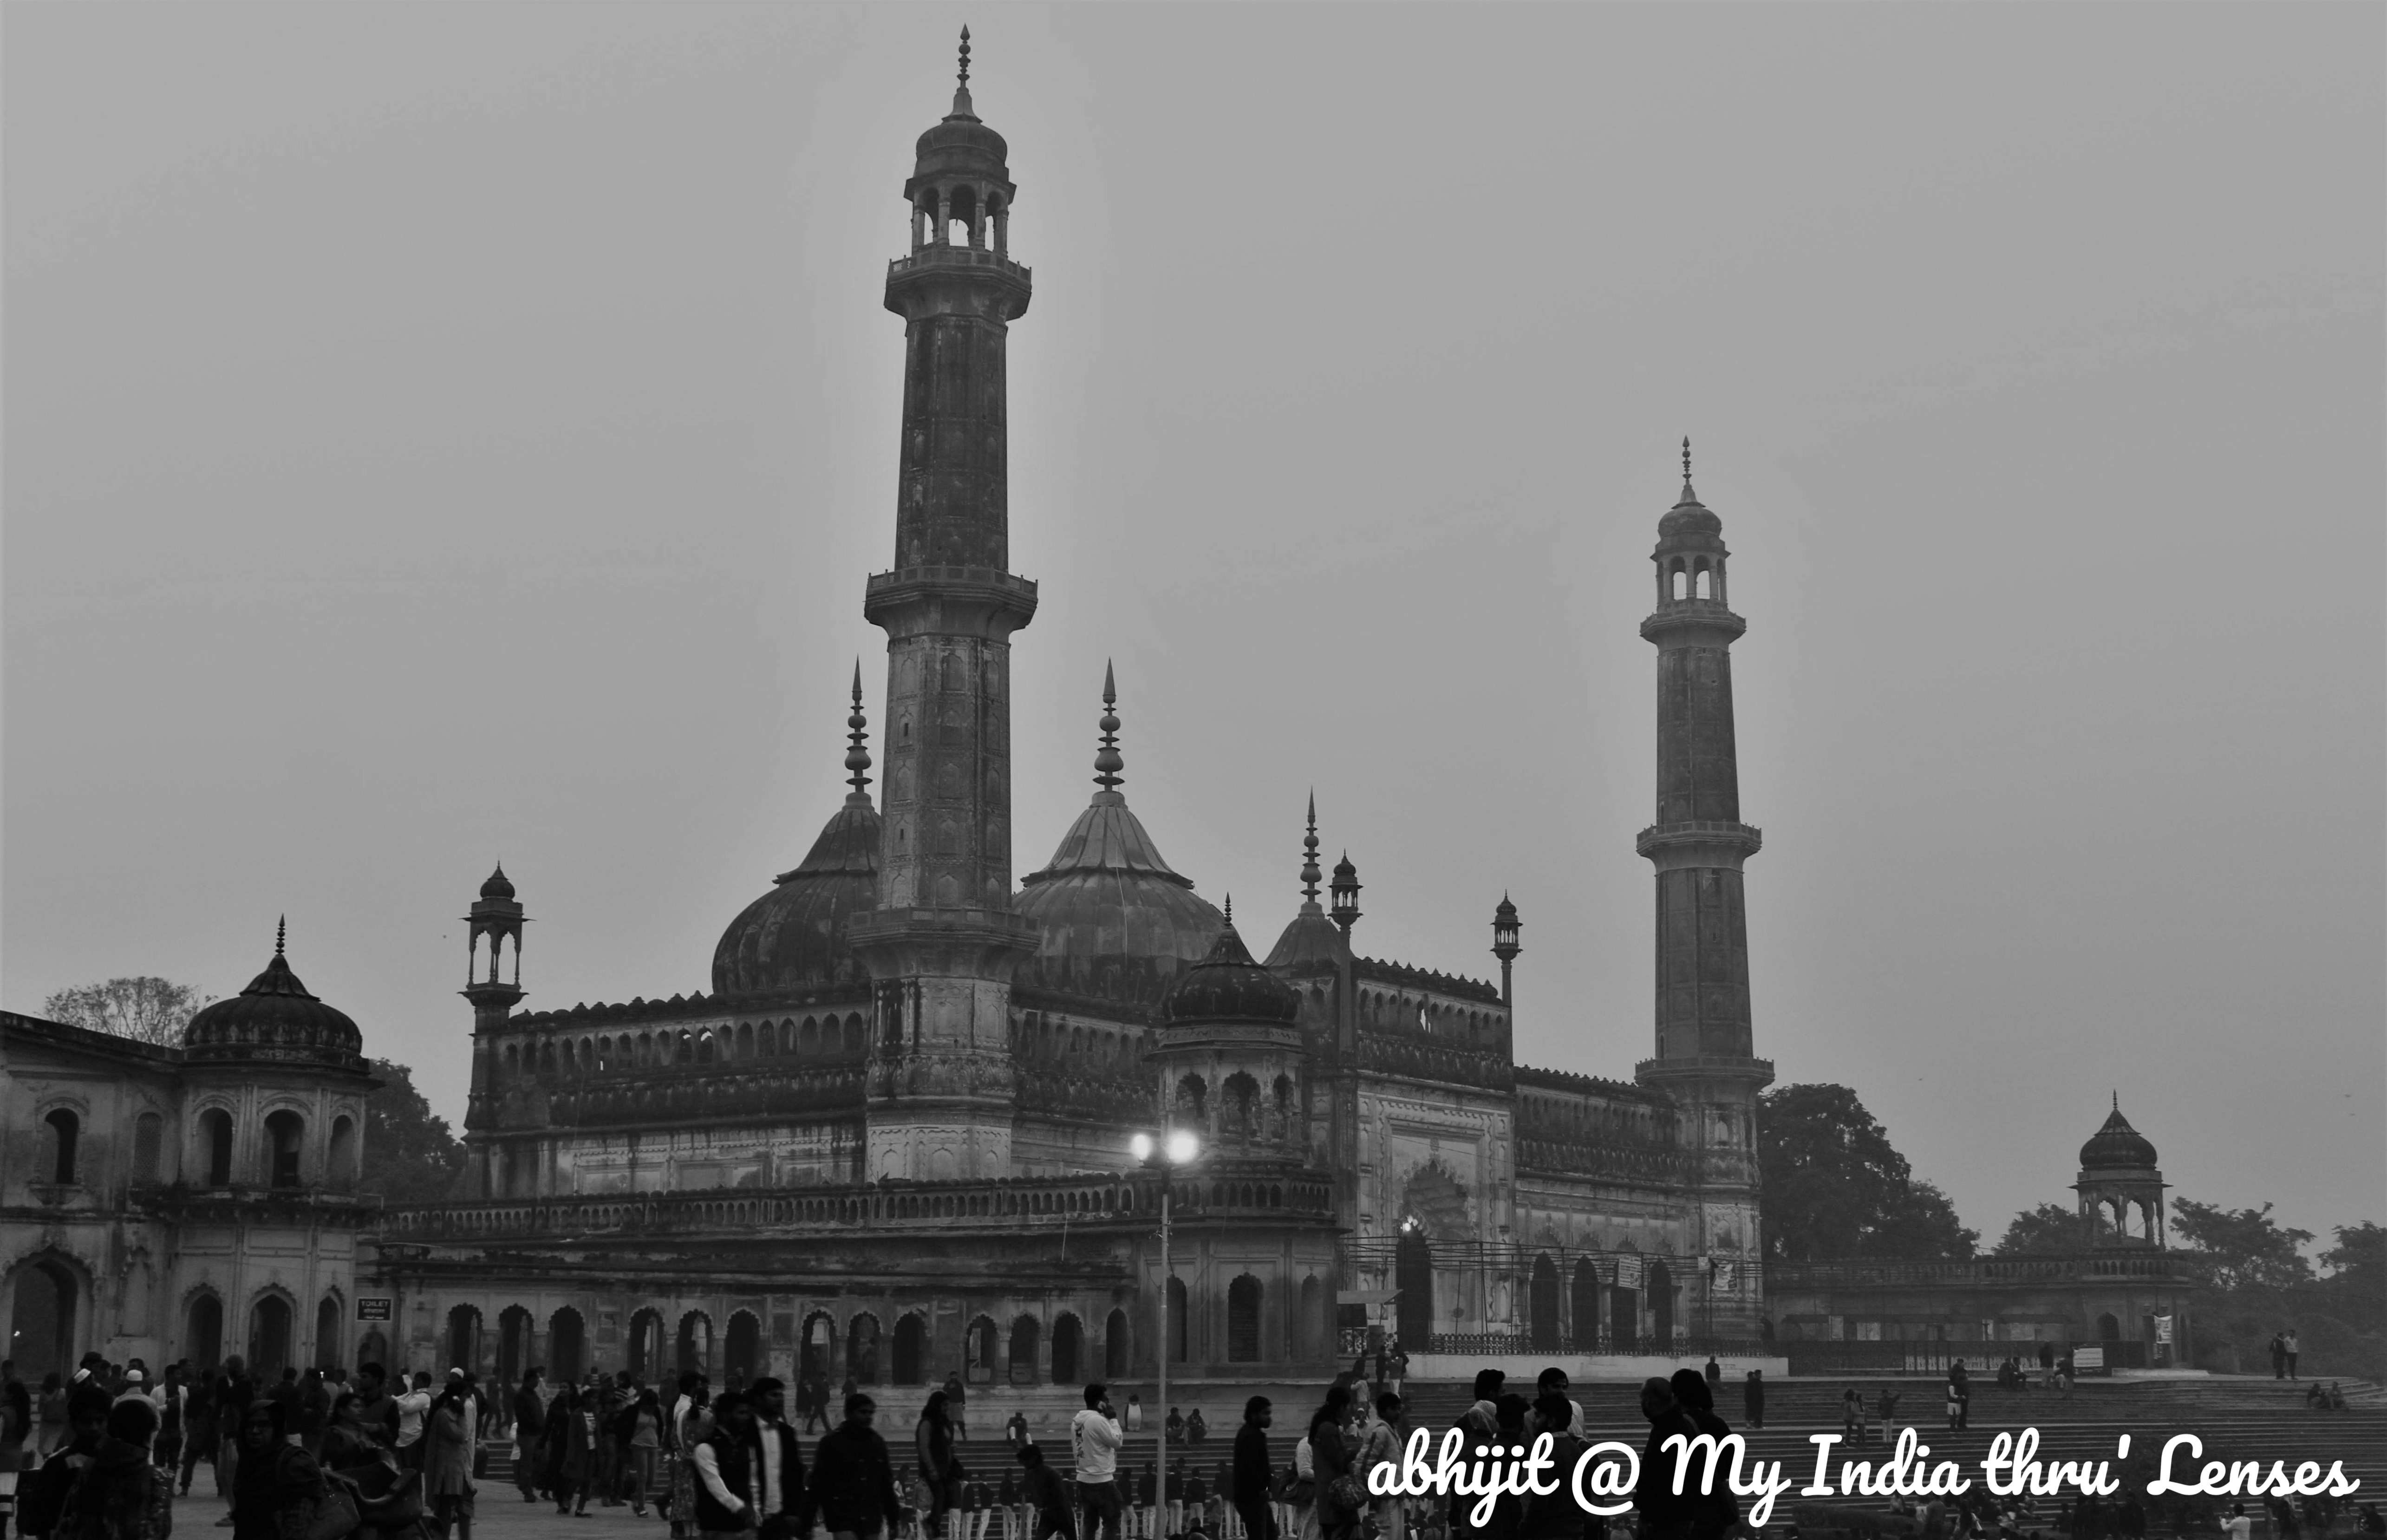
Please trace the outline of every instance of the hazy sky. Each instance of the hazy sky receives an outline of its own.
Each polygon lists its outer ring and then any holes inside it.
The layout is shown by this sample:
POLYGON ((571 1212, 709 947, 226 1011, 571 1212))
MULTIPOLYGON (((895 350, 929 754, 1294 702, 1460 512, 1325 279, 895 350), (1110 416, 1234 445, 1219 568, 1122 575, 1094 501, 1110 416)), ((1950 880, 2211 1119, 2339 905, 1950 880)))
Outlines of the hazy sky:
POLYGON ((1653 814, 1649 551, 1686 433, 1732 549, 1743 809, 1766 837, 1748 878, 1757 1042, 1782 1079, 1846 1081, 1989 1241, 2017 1207, 2061 1200, 2113 1087, 2185 1195, 2279 1207, 2307 1229, 2386 1216, 2387 641, 2381 253, 2387 245, 2387 12, 2377 6, 882 7, 272 5, 6 7, 6 1004, 31 1012, 57 986, 147 971, 233 994, 262 966, 284 910, 295 969, 460 1117, 468 1068, 462 912, 500 854, 529 909, 529 1007, 704 990, 714 940, 838 805, 846 681, 861 653, 876 721, 884 637, 861 618, 864 576, 890 562, 902 323, 879 304, 916 136, 947 110, 956 27, 972 23, 978 110, 1008 137, 1034 308, 1011 332, 1013 555, 1043 600, 1015 650, 1017 869, 1039 867, 1089 792, 1104 660, 1118 660, 1130 800, 1168 858, 1264 946, 1294 910, 1304 795, 1366 881, 1363 952, 1481 977, 1502 890, 1522 910, 1518 1046, 1525 1061, 1623 1078, 1650 1047, 1651 877, 1632 839, 1653 814))

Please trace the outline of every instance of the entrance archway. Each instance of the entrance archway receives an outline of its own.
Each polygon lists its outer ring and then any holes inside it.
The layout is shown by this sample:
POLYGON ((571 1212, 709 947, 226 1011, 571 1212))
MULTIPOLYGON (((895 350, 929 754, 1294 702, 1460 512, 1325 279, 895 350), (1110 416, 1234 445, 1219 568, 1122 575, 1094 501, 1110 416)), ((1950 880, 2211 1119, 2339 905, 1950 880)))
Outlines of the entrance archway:
POLYGON ((1057 1385, 1073 1385, 1080 1382, 1080 1359, 1081 1349, 1082 1329, 1077 1317, 1064 1313, 1055 1323, 1052 1344, 1052 1382, 1057 1385))
POLYGON ((894 1331, 892 1349, 892 1381, 896 1385, 912 1386, 925 1383, 926 1328, 923 1319, 917 1313, 907 1313, 899 1319, 894 1331))
POLYGON ((1588 1258, 1577 1261, 1571 1284, 1574 1349, 1579 1352, 1596 1352, 1599 1312, 1599 1289, 1597 1269, 1588 1258))
POLYGON ((211 1292, 203 1292, 191 1300, 188 1308, 184 1342, 184 1353, 199 1370, 213 1371, 222 1361, 223 1313, 221 1299, 211 1292))
POLYGON ((825 1312, 815 1312, 805 1319, 802 1336, 800 1371, 802 1378, 826 1380, 829 1378, 834 1342, 833 1319, 825 1312))
POLYGON ((1228 1292, 1227 1356, 1231 1363, 1257 1363, 1261 1357, 1261 1326, 1263 1289, 1258 1278, 1244 1272, 1231 1281, 1228 1292))
POLYGON ((880 1326, 877 1317, 867 1311, 854 1316, 849 1323, 847 1348, 847 1367, 849 1376, 861 1385, 879 1384, 880 1326))
POLYGON ((279 1294, 269 1294, 259 1297, 252 1307, 247 1363, 252 1379, 260 1385, 271 1385, 279 1380, 282 1370, 291 1364, 293 1315, 289 1302, 279 1294))
POLYGON ((80 1287, 73 1272, 59 1261, 45 1256, 25 1265, 17 1273, 11 1342, 19 1374, 38 1385, 43 1375, 56 1370, 64 1377, 75 1367, 80 1287))
POLYGON ((646 1382, 655 1382, 663 1370, 663 1321, 659 1311, 647 1307, 635 1313, 630 1321, 627 1349, 628 1366, 635 1379, 646 1382))
POLYGON ((1534 1260, 1529 1286, 1529 1326, 1533 1346, 1537 1351, 1558 1352, 1561 1344, 1560 1315, 1560 1282, 1556 1264, 1547 1254, 1540 1254, 1534 1260))
POLYGON ((1131 1372, 1132 1356, 1132 1341, 1129 1317, 1123 1309, 1114 1308, 1106 1318, 1104 1335, 1105 1378, 1116 1380, 1126 1378, 1131 1372))
POLYGON ((497 1372, 500 1383, 509 1386, 518 1385, 529 1366, 533 1318, 526 1306, 515 1304, 501 1310, 499 1319, 499 1344, 497 1372))
POLYGON ((1638 1294, 1635 1289, 1614 1285, 1609 1290, 1610 1308, 1610 1340, 1612 1350, 1622 1352, 1632 1352, 1638 1344, 1638 1294))
POLYGON ((678 1328, 676 1347, 676 1372, 682 1374, 692 1372, 710 1375, 712 1368, 713 1345, 713 1329, 711 1320, 703 1312, 692 1310, 682 1316, 678 1328))
POLYGON ((1668 1267, 1661 1259, 1650 1262, 1648 1276, 1648 1284, 1652 1319, 1652 1333, 1656 1349, 1661 1353, 1672 1351, 1675 1339, 1674 1306, 1674 1290, 1668 1267))
POLYGON ((1434 1317, 1433 1260, 1430 1243, 1421 1229, 1407 1225, 1400 1233, 1396 1251, 1396 1332, 1401 1348, 1411 1353, 1429 1352, 1434 1317))
POLYGON ((482 1318, 478 1308, 468 1305, 460 1305, 451 1308, 448 1315, 446 1344, 448 1368, 473 1369, 476 1367, 482 1329, 482 1318))
POLYGON ((316 1313, 312 1362, 317 1369, 329 1369, 337 1365, 342 1331, 342 1312, 340 1301, 336 1296, 327 1295, 319 1304, 316 1313))
POLYGON ((1009 1334, 1007 1373, 1008 1382, 1015 1385, 1031 1385, 1037 1382, 1037 1363, 1040 1348, 1041 1322, 1033 1316, 1022 1315, 1015 1319, 1009 1334))
POLYGON ((744 1389, 764 1372, 760 1326, 757 1317, 750 1311, 739 1310, 733 1313, 729 1320, 725 1341, 724 1382, 730 1388, 744 1389))
POLYGON ((585 1324, 578 1309, 563 1306, 550 1316, 546 1366, 556 1383, 577 1382, 588 1368, 585 1324))

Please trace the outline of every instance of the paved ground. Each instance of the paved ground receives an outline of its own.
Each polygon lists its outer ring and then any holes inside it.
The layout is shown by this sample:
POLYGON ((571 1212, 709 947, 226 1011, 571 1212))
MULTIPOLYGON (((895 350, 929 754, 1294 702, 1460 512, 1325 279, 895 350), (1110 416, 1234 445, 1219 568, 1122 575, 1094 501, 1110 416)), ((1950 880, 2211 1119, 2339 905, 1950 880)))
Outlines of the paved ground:
MULTIPOLYGON (((608 1509, 592 1506, 587 1518, 569 1518, 557 1515, 551 1503, 524 1504, 512 1485, 483 1483, 477 1495, 474 1532, 476 1540, 667 1540, 667 1526, 650 1510, 646 1519, 634 1519, 628 1507, 608 1509)), ((176 1500, 174 1515, 175 1540, 208 1540, 208 1536, 230 1534, 214 1528, 215 1521, 224 1515, 224 1504, 210 1492, 208 1473, 203 1468, 197 1474, 191 1496, 176 1500)))

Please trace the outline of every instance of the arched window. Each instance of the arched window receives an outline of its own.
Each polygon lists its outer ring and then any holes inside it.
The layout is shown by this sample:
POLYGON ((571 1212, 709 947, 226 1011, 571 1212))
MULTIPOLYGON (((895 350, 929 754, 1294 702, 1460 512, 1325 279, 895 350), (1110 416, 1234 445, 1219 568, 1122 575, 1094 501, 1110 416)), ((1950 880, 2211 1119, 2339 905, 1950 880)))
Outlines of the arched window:
MULTIPOLYGON (((472 1370, 477 1368, 482 1327, 481 1315, 477 1308, 468 1305, 452 1306, 448 1316, 447 1337, 447 1367, 472 1370)), ((253 1362, 249 1367, 255 1372, 260 1367, 253 1362)))
POLYGON ((1206 1086, 1199 1076, 1188 1074, 1181 1079, 1176 1091, 1174 1107, 1176 1122, 1181 1126, 1199 1130, 1206 1129, 1206 1086))
POLYGON ((828 1378, 834 1341, 834 1326, 832 1319, 825 1312, 816 1311, 805 1319, 800 1336, 798 1373, 802 1378, 828 1378))
POLYGON ((1038 1357, 1042 1332, 1041 1322, 1034 1317, 1023 1314, 1016 1318, 1011 1330, 1008 1349, 1008 1380, 1013 1385, 1031 1385, 1037 1382, 1038 1357))
POLYGON ((1401 1347, 1411 1353, 1428 1352, 1434 1321, 1433 1269, 1430 1242, 1421 1229, 1403 1228, 1396 1247, 1396 1332, 1401 1347))
POLYGON ((1168 1338, 1171 1363, 1187 1363, 1190 1334, 1188 1325, 1189 1311, 1186 1286, 1181 1279, 1172 1276, 1167 1281, 1168 1338))
POLYGON ((71 1185, 77 1181, 77 1162, 80 1122, 78 1116, 70 1109, 59 1106, 47 1114, 44 1120, 46 1130, 46 1165, 50 1172, 49 1180, 60 1185, 71 1185))
POLYGON ((36 1385, 52 1370, 63 1377, 75 1370, 81 1287, 75 1274, 61 1261, 45 1256, 16 1270, 14 1316, 7 1323, 12 1334, 10 1351, 19 1370, 36 1385))
POLYGON ((265 1121, 270 1185, 279 1188, 295 1187, 300 1185, 300 1155, 304 1127, 303 1118, 297 1112, 284 1108, 270 1114, 265 1121))
POLYGON ((341 1303, 336 1296, 327 1295, 318 1304, 312 1360, 317 1369, 329 1369, 339 1362, 341 1343, 342 1313, 341 1303))
POLYGON ((223 1350, 223 1313, 221 1299, 211 1292, 202 1292, 191 1300, 187 1311, 183 1353, 201 1370, 212 1370, 221 1363, 223 1350))
POLYGON ((517 1304, 501 1310, 499 1318, 499 1344, 496 1370, 499 1381, 508 1385, 517 1384, 529 1366, 530 1340, 533 1318, 527 1307, 517 1304))
POLYGON ((894 1331, 892 1349, 892 1377, 895 1385, 915 1386, 924 1383, 926 1379, 927 1334, 926 1323, 917 1312, 909 1312, 899 1318, 894 1331))
POLYGON ((703 1311, 692 1310, 683 1315, 678 1325, 676 1343, 676 1373, 694 1371, 710 1376, 713 1370, 713 1327, 709 1317, 703 1311))
POLYGON ((1316 1274, 1305 1276, 1300 1286, 1296 1339, 1305 1357, 1311 1359, 1333 1356, 1332 1318, 1323 1287, 1316 1274))
POLYGON ((627 1352, 628 1366, 635 1379, 644 1382, 652 1382, 659 1378, 662 1370, 663 1321, 659 1311, 648 1307, 635 1313, 630 1321, 627 1352))
POLYGON ((326 1179, 334 1190, 344 1191, 352 1188, 358 1180, 356 1123, 344 1114, 335 1119, 329 1142, 326 1179))
POLYGON ((1648 1282, 1652 1318, 1652 1332, 1658 1350, 1662 1353, 1673 1349, 1675 1333, 1675 1292, 1670 1270, 1662 1260, 1653 1260, 1648 1267, 1648 1282))
POLYGON ((219 1106, 204 1111, 199 1119, 200 1133, 204 1145, 208 1185, 212 1188, 229 1187, 233 1182, 234 1131, 232 1119, 228 1111, 219 1106))
POLYGON ((2110 1313, 2103 1313, 2097 1318, 2097 1327, 2099 1341, 2108 1343, 2121 1341, 2121 1329, 2117 1318, 2110 1313))
POLYGON ((1259 1133, 1257 1112, 1259 1088, 1256 1079, 1247 1073, 1238 1072, 1228 1078, 1222 1089, 1222 1136, 1239 1142, 1248 1142, 1259 1133))
POLYGON ((1082 1329, 1077 1316, 1065 1314, 1056 1319, 1053 1330, 1051 1376, 1053 1383, 1058 1385, 1079 1384, 1081 1381, 1080 1363, 1082 1345, 1082 1329))
POLYGON ((1574 1350, 1583 1353, 1596 1352, 1599 1309, 1599 1284, 1596 1268, 1588 1257, 1578 1261, 1574 1269, 1571 1285, 1574 1350))
POLYGON ((155 1112, 144 1112, 135 1120, 133 1163, 133 1180, 138 1182, 149 1183, 159 1181, 162 1153, 163 1117, 155 1112))
POLYGON ((1230 1363, 1256 1363, 1260 1359, 1262 1286, 1258 1279, 1248 1273, 1232 1279, 1228 1292, 1227 1354, 1230 1363))

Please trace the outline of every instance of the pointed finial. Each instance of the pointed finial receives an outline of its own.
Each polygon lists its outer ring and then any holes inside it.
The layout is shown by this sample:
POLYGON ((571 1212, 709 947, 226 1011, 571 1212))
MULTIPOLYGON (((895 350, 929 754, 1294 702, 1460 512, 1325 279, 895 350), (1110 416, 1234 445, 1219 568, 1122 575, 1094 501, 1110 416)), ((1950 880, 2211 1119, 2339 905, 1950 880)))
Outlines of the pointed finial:
POLYGON ((1318 857, 1320 840, 1318 840, 1314 787, 1309 793, 1307 819, 1307 831, 1303 840, 1305 854, 1300 875, 1306 908, 1316 906, 1322 877, 1318 857))
POLYGON ((1682 441, 1683 476, 1683 488, 1679 502, 1685 504, 1696 502, 1697 499, 1692 483, 1691 461, 1691 448, 1689 437, 1686 435, 1682 441))
POLYGON ((1118 748, 1118 731, 1121 724, 1113 708, 1116 701, 1115 671, 1107 659, 1103 696, 1105 709, 1098 725, 1102 735, 1095 762, 1097 772, 1094 781, 1105 792, 1110 792, 1124 780, 1119 772, 1123 767, 1123 759, 1118 748))
POLYGON ((970 32, 965 24, 960 32, 958 84, 966 90, 968 79, 970 49, 970 32))
POLYGON ((867 786, 872 778, 866 774, 873 762, 866 749, 866 718, 863 709, 858 657, 852 682, 852 707, 849 717, 850 747, 844 762, 850 773, 848 779, 852 789, 847 799, 849 805, 867 805, 868 800, 867 786))
POLYGON ((1228 928, 1231 929, 1233 926, 1231 900, 1231 893, 1227 893, 1224 898, 1223 910, 1224 920, 1228 928))
POLYGON ((275 950, 276 957, 284 955, 286 932, 286 914, 278 919, 275 950))
POLYGON ((2112 1111, 2118 1114, 2118 1092, 2116 1089, 2112 1092, 2112 1111))

